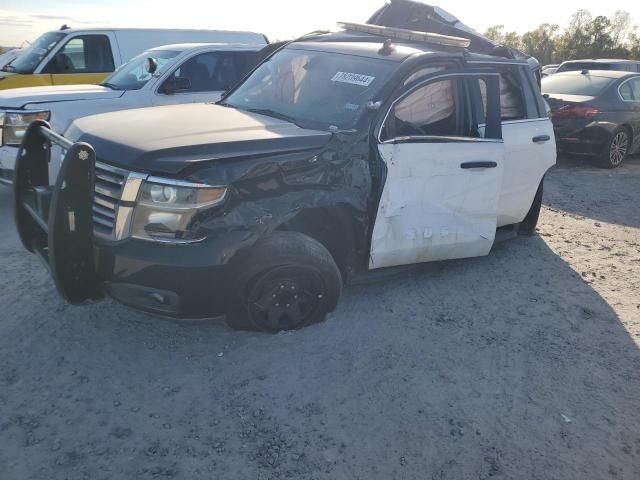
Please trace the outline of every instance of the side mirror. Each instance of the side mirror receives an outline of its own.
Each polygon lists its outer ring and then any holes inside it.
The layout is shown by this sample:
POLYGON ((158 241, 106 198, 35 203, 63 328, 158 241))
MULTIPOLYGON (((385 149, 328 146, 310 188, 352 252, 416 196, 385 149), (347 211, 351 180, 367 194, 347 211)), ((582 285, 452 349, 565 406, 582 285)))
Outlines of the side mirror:
POLYGON ((172 94, 191 90, 191 83, 189 79, 185 77, 174 76, 169 78, 164 85, 163 92, 166 94, 172 94))
POLYGON ((151 75, 152 75, 157 71, 158 67, 158 62, 155 58, 151 57, 147 58, 146 60, 144 69, 151 75))

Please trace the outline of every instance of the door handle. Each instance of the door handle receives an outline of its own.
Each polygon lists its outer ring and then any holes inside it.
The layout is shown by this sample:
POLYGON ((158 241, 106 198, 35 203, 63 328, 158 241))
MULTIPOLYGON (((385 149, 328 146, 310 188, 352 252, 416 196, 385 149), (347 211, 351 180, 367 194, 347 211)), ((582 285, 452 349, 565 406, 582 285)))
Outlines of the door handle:
POLYGON ((497 162, 489 161, 477 161, 473 162, 466 162, 461 164, 460 167, 463 169, 484 169, 497 168, 498 165, 497 162))
POLYGON ((551 140, 551 137, 548 135, 542 135, 534 137, 533 136, 532 142, 538 144, 545 143, 551 140))

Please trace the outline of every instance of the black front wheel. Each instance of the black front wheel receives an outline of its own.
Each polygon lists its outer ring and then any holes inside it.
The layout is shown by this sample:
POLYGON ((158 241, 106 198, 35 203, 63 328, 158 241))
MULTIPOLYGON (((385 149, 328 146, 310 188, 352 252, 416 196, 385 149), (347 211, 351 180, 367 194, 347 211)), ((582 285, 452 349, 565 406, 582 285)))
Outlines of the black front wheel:
POLYGON ((614 168, 618 168, 624 161, 631 147, 631 138, 627 128, 618 128, 613 134, 605 150, 602 154, 600 163, 605 168, 613 169, 614 168))
POLYGON ((303 234, 292 232, 276 232, 270 236, 261 240, 237 262, 233 266, 233 291, 227 310, 227 322, 230 327, 240 330, 275 332, 299 329, 324 320, 327 314, 335 309, 342 290, 342 279, 338 268, 330 253, 322 244, 303 234))

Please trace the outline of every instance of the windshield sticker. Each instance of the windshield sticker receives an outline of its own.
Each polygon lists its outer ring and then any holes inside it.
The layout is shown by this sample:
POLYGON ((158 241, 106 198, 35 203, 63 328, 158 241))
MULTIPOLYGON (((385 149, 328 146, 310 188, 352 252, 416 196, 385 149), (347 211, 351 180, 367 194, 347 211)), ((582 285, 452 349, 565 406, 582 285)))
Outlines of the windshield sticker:
POLYGON ((346 110, 355 111, 359 110, 360 106, 356 104, 348 103, 344 107, 346 110))
POLYGON ((358 85, 366 87, 370 86, 375 79, 375 77, 370 76, 366 75, 346 72, 337 72, 332 79, 333 82, 338 82, 351 84, 358 85))

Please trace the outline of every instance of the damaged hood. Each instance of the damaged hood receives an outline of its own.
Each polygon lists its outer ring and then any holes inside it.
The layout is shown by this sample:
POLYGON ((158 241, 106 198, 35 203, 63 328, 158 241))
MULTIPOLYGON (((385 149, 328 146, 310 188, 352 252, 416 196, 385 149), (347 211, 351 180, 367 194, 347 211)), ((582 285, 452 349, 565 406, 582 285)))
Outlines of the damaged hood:
POLYGON ((476 53, 528 61, 534 70, 540 68, 539 62, 532 57, 515 49, 499 44, 485 37, 463 23, 450 13, 438 7, 412 0, 392 0, 380 9, 368 20, 369 24, 434 33, 465 38, 471 41, 469 50, 476 53))
POLYGON ((66 85, 62 86, 50 86, 32 87, 4 90, 0 91, 0 108, 8 108, 21 109, 28 105, 35 105, 45 103, 86 100, 112 99, 119 98, 126 92, 122 91, 117 91, 98 85, 66 85))
POLYGON ((304 151, 315 151, 325 146, 333 135, 329 132, 304 129, 289 122, 262 115, 213 104, 187 104, 120 111, 76 119, 64 135, 72 141, 83 141, 92 145, 99 160, 130 170, 176 175, 184 169, 199 163, 236 158, 263 156, 304 151))

